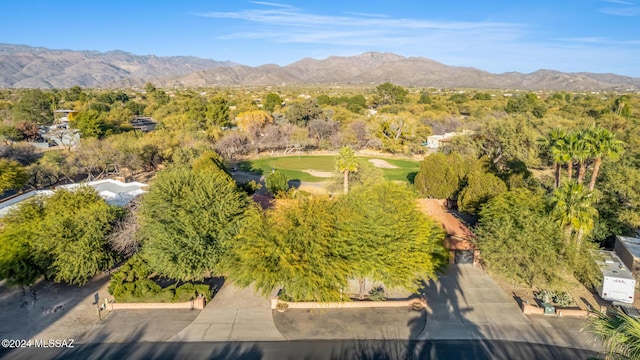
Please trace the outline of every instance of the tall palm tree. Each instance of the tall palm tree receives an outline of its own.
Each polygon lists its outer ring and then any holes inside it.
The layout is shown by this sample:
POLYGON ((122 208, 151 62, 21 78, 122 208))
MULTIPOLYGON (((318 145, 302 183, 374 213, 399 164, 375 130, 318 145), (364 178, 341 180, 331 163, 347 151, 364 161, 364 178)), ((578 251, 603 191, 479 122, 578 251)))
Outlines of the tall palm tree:
POLYGON ((586 327, 602 340, 607 351, 607 359, 636 359, 640 358, 640 321, 634 319, 619 311, 609 315, 595 311, 595 316, 591 317, 586 327))
POLYGON ((560 180, 561 166, 568 161, 567 156, 562 146, 566 136, 566 132, 564 130, 557 128, 553 128, 547 136, 538 140, 540 145, 548 150, 554 165, 554 188, 557 188, 560 184, 560 180))
POLYGON ((576 154, 580 152, 581 148, 580 139, 577 132, 569 132, 565 138, 562 144, 562 148, 566 153, 569 159, 567 163, 567 176, 569 181, 572 181, 573 177, 573 171, 574 161, 576 158, 576 154))
POLYGON ((592 192, 585 188, 583 184, 579 184, 573 181, 569 181, 562 184, 559 188, 554 190, 551 197, 552 212, 557 222, 565 231, 567 241, 571 240, 575 234, 576 244, 580 244, 583 236, 589 233, 594 228, 594 219, 598 216, 598 212, 592 205, 592 192))
POLYGON ((340 150, 335 160, 336 166, 339 172, 343 173, 344 177, 343 189, 345 194, 348 193, 348 180, 349 172, 356 172, 358 169, 358 162, 355 156, 355 154, 352 148, 348 146, 343 146, 340 150))
POLYGON ((593 157, 595 158, 593 171, 591 177, 589 185, 589 190, 594 191, 596 181, 603 158, 608 157, 614 159, 619 157, 624 148, 624 143, 621 141, 615 138, 615 134, 603 128, 597 127, 593 127, 587 131, 586 138, 590 145, 590 149, 593 157))
POLYGON ((577 141, 574 148, 573 155, 574 159, 578 162, 579 166, 578 170, 577 181, 579 184, 583 183, 586 172, 587 163, 592 157, 592 152, 591 148, 590 143, 587 139, 587 131, 582 130, 577 133, 577 141))

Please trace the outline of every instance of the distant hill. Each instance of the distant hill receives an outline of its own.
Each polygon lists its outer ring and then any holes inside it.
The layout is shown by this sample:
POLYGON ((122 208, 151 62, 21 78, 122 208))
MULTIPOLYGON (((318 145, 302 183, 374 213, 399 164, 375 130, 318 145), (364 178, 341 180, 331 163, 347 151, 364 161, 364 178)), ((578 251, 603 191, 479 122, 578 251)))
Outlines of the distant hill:
POLYGON ((191 57, 178 56, 174 57, 160 57, 152 55, 142 56, 122 51, 111 51, 104 53, 93 51, 53 50, 44 48, 19 45, 0 44, 0 87, 11 88, 65 88, 77 85, 84 87, 106 87, 121 81, 126 80, 136 83, 143 83, 147 79, 158 78, 186 74, 191 72, 223 66, 235 65, 234 63, 191 57))
POLYGON ((640 79, 612 74, 578 73, 566 73, 550 70, 540 70, 527 74, 515 72, 496 74, 468 67, 449 66, 429 59, 418 57, 404 57, 396 54, 371 52, 349 57, 334 56, 321 60, 306 58, 286 66, 281 66, 270 64, 254 67, 194 57, 160 57, 151 55, 141 56, 121 51, 110 52, 57 50, 17 45, 0 44, 0 87, 17 88, 62 88, 77 85, 85 87, 121 87, 140 86, 149 80, 162 87, 189 87, 225 85, 333 84, 354 85, 378 84, 387 81, 400 85, 411 86, 454 88, 479 88, 582 91, 601 90, 612 90, 623 91, 640 89, 640 79))
POLYGON ((495 74, 473 68, 448 66, 429 59, 417 57, 403 57, 395 54, 370 52, 355 56, 345 57, 332 56, 323 60, 306 58, 286 66, 265 65, 257 67, 239 66, 223 67, 200 71, 185 75, 164 79, 159 82, 164 86, 258 85, 297 84, 377 84, 388 81, 398 85, 451 88, 481 88, 584 91, 591 90, 616 90, 620 91, 640 89, 640 79, 611 74, 577 73, 568 73, 546 70, 541 70, 528 74, 514 72, 499 74, 495 74))

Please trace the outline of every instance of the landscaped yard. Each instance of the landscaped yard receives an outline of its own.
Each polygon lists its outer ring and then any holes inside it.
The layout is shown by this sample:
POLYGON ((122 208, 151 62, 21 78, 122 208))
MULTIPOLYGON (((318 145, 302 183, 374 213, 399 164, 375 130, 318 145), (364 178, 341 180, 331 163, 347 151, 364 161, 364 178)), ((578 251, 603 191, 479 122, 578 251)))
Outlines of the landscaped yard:
MULTIPOLYGON (((266 175, 274 169, 284 172, 290 180, 298 180, 308 182, 320 182, 326 180, 332 174, 337 175, 334 163, 335 156, 287 156, 283 157, 275 157, 255 159, 241 162, 237 165, 241 170, 266 175)), ((414 177, 418 170, 418 161, 399 159, 383 159, 372 157, 358 157, 367 160, 378 159, 383 161, 396 168, 381 168, 386 179, 396 181, 407 181, 412 182, 414 177)))

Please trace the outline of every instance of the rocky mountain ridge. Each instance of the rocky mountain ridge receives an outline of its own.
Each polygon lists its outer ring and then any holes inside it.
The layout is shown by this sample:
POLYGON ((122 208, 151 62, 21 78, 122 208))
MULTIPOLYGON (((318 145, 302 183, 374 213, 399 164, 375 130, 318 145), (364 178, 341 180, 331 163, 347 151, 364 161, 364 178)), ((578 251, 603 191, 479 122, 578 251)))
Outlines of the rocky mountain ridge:
POLYGON ((93 51, 56 50, 18 45, 0 44, 0 87, 11 88, 62 88, 76 86, 99 88, 140 86, 149 81, 163 87, 204 87, 209 86, 307 84, 374 85, 387 81, 404 86, 462 88, 592 91, 598 90, 637 91, 640 87, 640 79, 613 74, 600 74, 584 72, 566 73, 550 70, 540 70, 526 74, 515 72, 496 74, 468 67, 449 66, 423 57, 404 57, 397 54, 370 52, 354 56, 332 56, 321 60, 306 58, 285 66, 270 64, 253 67, 232 63, 187 56, 162 57, 151 55, 142 56, 118 50, 104 53, 93 51))

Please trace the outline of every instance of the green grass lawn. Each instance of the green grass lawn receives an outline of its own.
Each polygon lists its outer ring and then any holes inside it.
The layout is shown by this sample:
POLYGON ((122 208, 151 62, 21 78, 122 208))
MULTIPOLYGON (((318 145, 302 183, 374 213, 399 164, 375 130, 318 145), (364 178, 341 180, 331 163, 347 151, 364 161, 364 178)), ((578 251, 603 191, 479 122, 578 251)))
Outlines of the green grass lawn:
MULTIPOLYGON (((319 182, 329 179, 327 178, 312 176, 302 170, 313 170, 327 172, 336 172, 334 164, 335 156, 286 156, 280 157, 263 158, 246 161, 239 163, 238 166, 241 170, 255 173, 265 175, 269 174, 273 168, 281 171, 285 173, 289 179, 310 182, 319 182)), ((399 159, 392 159, 380 158, 399 168, 396 169, 382 169, 386 179, 396 181, 405 181, 412 182, 418 170, 418 161, 399 159)), ((376 159, 376 157, 361 157, 367 160, 372 159, 376 159)))

